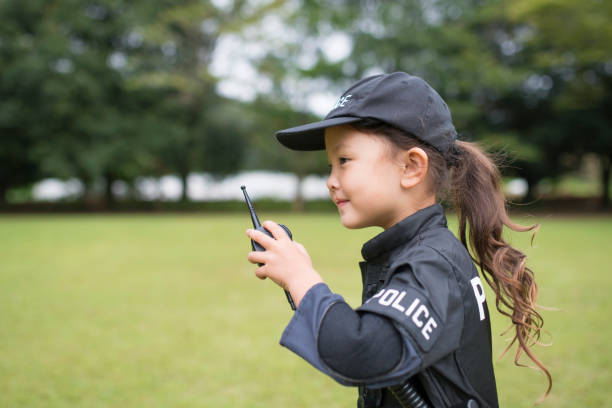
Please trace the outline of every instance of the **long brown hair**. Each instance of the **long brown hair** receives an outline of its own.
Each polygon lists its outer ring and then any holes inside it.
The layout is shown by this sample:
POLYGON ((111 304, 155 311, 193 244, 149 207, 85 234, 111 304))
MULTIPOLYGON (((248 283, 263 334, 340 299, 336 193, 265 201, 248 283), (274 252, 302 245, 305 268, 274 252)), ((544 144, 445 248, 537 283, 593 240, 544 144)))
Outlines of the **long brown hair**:
POLYGON ((546 391, 540 401, 549 395, 552 385, 552 376, 530 348, 539 342, 544 321, 541 315, 535 310, 538 291, 533 272, 526 264, 526 255, 509 244, 503 237, 504 226, 513 231, 523 232, 532 231, 535 235, 540 225, 523 226, 512 222, 507 214, 505 198, 501 189, 500 172, 492 157, 475 143, 456 141, 450 151, 444 154, 413 136, 382 122, 367 119, 352 125, 357 130, 386 137, 396 149, 407 150, 414 147, 421 147, 428 155, 428 175, 431 191, 439 198, 450 198, 457 212, 459 223, 459 238, 481 270, 483 276, 494 292, 496 308, 502 314, 509 317, 512 323, 507 331, 514 329, 513 339, 501 355, 503 355, 518 341, 514 362, 517 366, 523 366, 519 359, 524 352, 547 377, 548 383, 546 391))

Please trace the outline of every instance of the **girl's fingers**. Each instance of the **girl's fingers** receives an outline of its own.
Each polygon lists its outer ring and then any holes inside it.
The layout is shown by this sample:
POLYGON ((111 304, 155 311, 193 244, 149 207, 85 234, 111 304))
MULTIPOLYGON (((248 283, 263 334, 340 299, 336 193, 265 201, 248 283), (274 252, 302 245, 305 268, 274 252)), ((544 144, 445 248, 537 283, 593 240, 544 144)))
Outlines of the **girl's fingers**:
POLYGON ((260 279, 266 279, 268 276, 264 269, 265 267, 265 253, 253 251, 249 253, 247 257, 250 262, 256 264, 262 264, 255 270, 255 275, 260 279))
POLYGON ((286 231, 276 223, 268 220, 263 223, 264 228, 268 230, 276 240, 280 240, 289 238, 286 231))
POLYGON ((246 235, 250 238, 258 243, 265 248, 268 249, 270 246, 275 240, 262 232, 253 229, 249 229, 246 231, 246 235))
POLYGON ((259 268, 255 271, 255 274, 258 278, 263 280, 267 278, 267 274, 263 271, 263 269, 265 266, 265 265, 259 268))
POLYGON ((255 264, 258 263, 265 264, 266 260, 266 256, 265 252, 262 252, 254 251, 249 253, 247 257, 248 261, 255 264))

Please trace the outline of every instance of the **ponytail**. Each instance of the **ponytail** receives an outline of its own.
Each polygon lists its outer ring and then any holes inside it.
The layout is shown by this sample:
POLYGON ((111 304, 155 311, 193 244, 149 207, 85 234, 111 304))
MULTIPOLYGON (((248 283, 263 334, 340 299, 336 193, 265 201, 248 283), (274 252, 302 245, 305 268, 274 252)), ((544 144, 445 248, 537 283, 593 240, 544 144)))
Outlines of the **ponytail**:
POLYGON ((518 341, 518 345, 514 360, 516 365, 523 366, 520 359, 524 352, 545 375, 548 381, 547 389, 540 401, 548 396, 552 387, 552 378, 549 371, 530 349, 534 345, 539 344, 544 321, 541 315, 535 310, 538 291, 533 271, 526 266, 526 256, 503 239, 503 226, 518 232, 537 232, 539 225, 524 226, 513 223, 507 214, 504 195, 501 190, 501 177, 496 164, 476 143, 456 141, 448 153, 444 154, 430 145, 399 129, 376 120, 365 119, 351 126, 358 130, 375 135, 382 135, 398 149, 407 150, 414 147, 421 147, 428 155, 428 177, 431 190, 437 197, 448 194, 456 207, 459 223, 459 238, 483 273, 484 278, 495 293, 495 303, 498 311, 511 319, 512 324, 506 332, 514 328, 514 336, 502 356, 518 341))
POLYGON ((504 354, 518 341, 518 345, 514 361, 516 365, 521 366, 520 357, 524 353, 532 360, 547 377, 548 385, 545 393, 540 401, 549 395, 552 385, 552 378, 548 370, 529 348, 539 342, 544 321, 541 315, 535 310, 538 291, 533 271, 526 266, 526 255, 506 242, 502 235, 504 226, 514 231, 523 232, 530 231, 537 232, 539 225, 523 226, 513 223, 508 216, 505 205, 505 199, 500 187, 500 173, 492 159, 476 144, 457 140, 454 147, 445 159, 450 165, 450 196, 455 205, 459 221, 459 237, 464 246, 469 249, 474 261, 480 268, 485 279, 495 293, 495 301, 497 310, 511 319, 514 331, 514 335, 504 354))

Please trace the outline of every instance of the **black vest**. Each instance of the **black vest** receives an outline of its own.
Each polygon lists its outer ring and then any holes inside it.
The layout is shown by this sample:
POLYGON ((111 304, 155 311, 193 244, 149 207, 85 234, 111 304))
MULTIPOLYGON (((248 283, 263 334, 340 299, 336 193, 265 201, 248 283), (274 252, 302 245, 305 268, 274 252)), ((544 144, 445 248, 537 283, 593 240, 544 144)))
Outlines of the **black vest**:
MULTIPOLYGON (((481 407, 497 407, 497 394, 491 360, 491 340, 488 310, 484 304, 485 319, 481 322, 475 314, 469 279, 479 275, 466 249, 446 228, 446 219, 442 207, 436 204, 414 214, 390 229, 383 232, 365 244, 362 250, 365 261, 360 263, 363 287, 362 296, 362 303, 371 298, 388 283, 394 273, 391 269, 394 262, 413 253, 413 249, 423 245, 437 248, 449 261, 457 271, 456 278, 463 288, 461 300, 465 311, 464 320, 456 323, 461 324, 462 329, 460 348, 436 362, 430 362, 417 374, 407 380, 430 406, 467 406, 459 402, 475 398, 480 402, 481 407)), ((402 407, 389 388, 375 389, 359 386, 358 407, 402 407)), ((455 298, 461 294, 453 293, 455 298)))

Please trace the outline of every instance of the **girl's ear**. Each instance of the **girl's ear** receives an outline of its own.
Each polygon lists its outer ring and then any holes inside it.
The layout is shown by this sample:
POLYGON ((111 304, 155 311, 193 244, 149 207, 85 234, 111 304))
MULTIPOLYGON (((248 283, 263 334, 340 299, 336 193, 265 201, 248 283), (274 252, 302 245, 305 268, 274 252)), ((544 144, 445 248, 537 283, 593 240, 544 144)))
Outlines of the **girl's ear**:
POLYGON ((425 151, 418 147, 414 147, 401 153, 400 154, 400 163, 403 167, 401 176, 400 183, 403 188, 411 188, 417 185, 423 181, 427 173, 428 165, 428 157, 425 151))

